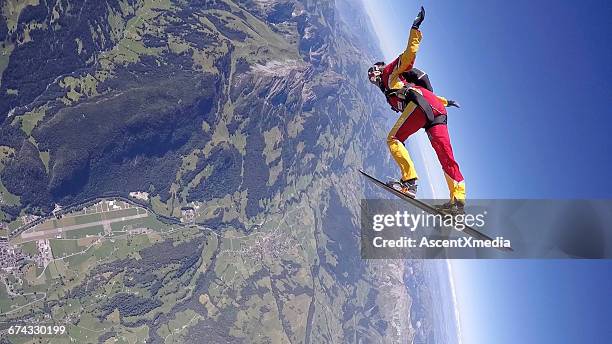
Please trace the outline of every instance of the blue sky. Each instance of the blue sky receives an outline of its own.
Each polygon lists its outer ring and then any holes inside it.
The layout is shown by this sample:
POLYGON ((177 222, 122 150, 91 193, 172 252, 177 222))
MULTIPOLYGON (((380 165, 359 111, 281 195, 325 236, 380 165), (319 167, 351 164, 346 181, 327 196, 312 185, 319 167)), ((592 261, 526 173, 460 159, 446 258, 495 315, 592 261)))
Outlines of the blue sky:
POLYGON ((612 335, 612 327, 610 322, 612 318, 612 279, 610 275, 611 264, 607 261, 521 261, 517 260, 489 261, 452 264, 464 344, 493 343, 499 344, 530 343, 550 343, 561 344, 588 343, 599 344, 608 343, 612 335))
MULTIPOLYGON (((427 13, 422 29, 424 38, 415 64, 428 72, 437 93, 457 100, 463 105, 461 110, 450 109, 449 125, 455 153, 467 182, 468 198, 612 198, 612 112, 608 105, 612 98, 612 25, 612 3, 604 1, 387 1, 368 2, 364 0, 386 55, 395 56, 404 48, 411 23, 420 5, 425 6, 427 13)), ((612 337, 612 261, 453 261, 452 265, 464 343, 603 343, 603 336, 612 337)), ((423 150, 424 158, 431 161, 430 150, 423 150)), ((430 178, 440 191, 440 178, 430 178)))

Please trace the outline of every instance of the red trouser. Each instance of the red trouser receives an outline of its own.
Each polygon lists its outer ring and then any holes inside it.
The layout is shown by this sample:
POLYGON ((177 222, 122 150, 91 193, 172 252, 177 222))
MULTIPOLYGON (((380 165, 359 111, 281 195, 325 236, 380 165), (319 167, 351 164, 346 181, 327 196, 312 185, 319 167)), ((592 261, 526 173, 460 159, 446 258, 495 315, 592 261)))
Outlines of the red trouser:
MULTIPOLYGON (((465 199, 465 193, 464 178, 461 173, 458 164, 455 159, 453 153, 449 135, 447 125, 443 124, 438 124, 426 130, 432 146, 435 151, 444 172, 451 195, 451 199, 465 199)), ((403 143, 409 136, 425 126, 427 122, 425 114, 421 109, 417 107, 413 111, 395 133, 392 137, 403 143)))

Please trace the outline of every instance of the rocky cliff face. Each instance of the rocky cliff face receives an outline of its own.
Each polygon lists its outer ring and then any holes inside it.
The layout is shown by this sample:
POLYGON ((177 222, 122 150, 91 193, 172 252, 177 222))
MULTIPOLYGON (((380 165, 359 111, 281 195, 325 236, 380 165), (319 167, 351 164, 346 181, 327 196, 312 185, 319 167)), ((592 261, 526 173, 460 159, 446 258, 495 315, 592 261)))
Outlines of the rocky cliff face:
MULTIPOLYGON (((410 341, 412 331, 408 320, 410 300, 403 287, 403 262, 367 262, 360 259, 358 238, 359 202, 365 187, 355 171, 364 166, 375 172, 385 166, 384 134, 376 117, 386 105, 362 75, 373 57, 380 55, 362 9, 352 2, 275 0, 203 1, 73 1, 3 1, 0 31, 2 44, 0 98, 1 191, 15 201, 2 204, 4 221, 10 221, 21 212, 47 214, 55 203, 66 205, 109 193, 149 192, 151 208, 159 214, 177 218, 185 206, 196 208, 196 222, 222 236, 251 235, 269 236, 288 244, 283 250, 274 249, 255 261, 221 252, 192 278, 192 288, 214 305, 214 312, 207 306, 201 322, 189 329, 182 340, 199 342, 203 335, 211 340, 269 342, 384 342, 410 341), (221 284, 229 264, 234 264, 241 273, 232 275, 231 284, 221 284), (225 286, 218 294, 209 293, 215 282, 225 286)), ((127 328, 147 325, 152 341, 163 341, 158 332, 172 317, 188 308, 198 310, 191 300, 198 297, 196 292, 186 300, 169 301, 156 294, 167 315, 153 317, 155 306, 139 321, 135 315, 119 324, 127 328)), ((113 302, 140 302, 121 294, 107 303, 91 309, 101 320, 113 311, 113 302)), ((90 271, 91 276, 104 273, 102 264, 90 271)))

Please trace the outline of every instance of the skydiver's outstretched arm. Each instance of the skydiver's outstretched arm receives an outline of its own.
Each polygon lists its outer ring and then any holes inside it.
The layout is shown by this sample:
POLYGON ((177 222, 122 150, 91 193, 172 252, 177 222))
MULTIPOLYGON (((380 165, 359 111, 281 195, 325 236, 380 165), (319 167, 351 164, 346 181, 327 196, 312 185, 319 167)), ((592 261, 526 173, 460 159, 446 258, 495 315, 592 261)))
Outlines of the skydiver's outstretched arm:
POLYGON ((420 42, 422 38, 422 33, 418 30, 421 24, 425 18, 425 12, 424 7, 421 6, 420 10, 415 19, 413 23, 411 28, 407 45, 405 51, 401 54, 400 61, 398 68, 403 72, 411 69, 414 65, 415 58, 419 48, 420 42))
POLYGON ((394 66, 394 69, 389 79, 389 88, 392 88, 397 83, 399 75, 404 72, 411 69, 413 67, 422 37, 422 35, 419 28, 425 17, 425 11, 422 6, 420 11, 415 19, 411 28, 407 45, 404 51, 397 60, 397 66, 394 66))
POLYGON ((413 68, 416 57, 416 53, 418 52, 420 43, 422 39, 422 33, 417 29, 411 28, 409 37, 408 42, 406 48, 400 56, 398 68, 402 72, 408 71, 413 68))

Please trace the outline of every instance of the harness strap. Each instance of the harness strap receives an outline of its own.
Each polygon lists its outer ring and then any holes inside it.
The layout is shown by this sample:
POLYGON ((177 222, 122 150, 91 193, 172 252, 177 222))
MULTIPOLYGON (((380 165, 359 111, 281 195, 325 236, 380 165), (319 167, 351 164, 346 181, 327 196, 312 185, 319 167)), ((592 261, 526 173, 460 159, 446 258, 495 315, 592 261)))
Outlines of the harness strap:
POLYGON ((390 98, 393 96, 397 96, 397 94, 398 90, 384 89, 386 88, 380 87, 381 90, 385 96, 387 101, 387 103, 391 105, 391 109, 396 112, 401 112, 400 110, 396 108, 392 105, 391 104, 390 98))
POLYGON ((447 124, 447 115, 440 115, 436 116, 434 115, 432 106, 427 102, 423 95, 413 89, 408 92, 415 98, 413 98, 418 107, 422 109, 426 116, 427 121, 424 127, 425 131, 436 125, 443 124, 447 124))
POLYGON ((442 124, 446 125, 447 123, 447 115, 437 115, 439 116, 435 116, 433 121, 426 123, 426 125, 424 127, 425 130, 427 130, 436 125, 442 124))
POLYGON ((406 95, 406 101, 413 101, 425 114, 428 122, 433 122, 435 118, 432 107, 420 93, 413 89, 409 89, 406 95))
MULTIPOLYGON (((443 124, 447 124, 447 115, 441 115, 435 116, 431 105, 427 101, 422 94, 416 91, 415 89, 408 87, 405 93, 405 102, 413 102, 425 113, 426 119, 426 123, 424 127, 426 130, 436 125, 443 124)), ((397 96, 398 92, 402 92, 402 90, 385 90, 381 89, 387 98, 387 99, 393 96, 397 96)), ((397 112, 401 112, 400 111, 392 106, 392 109, 397 112)))

